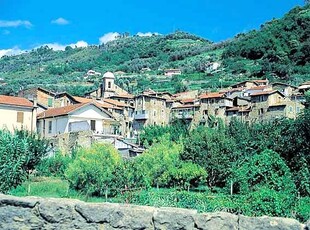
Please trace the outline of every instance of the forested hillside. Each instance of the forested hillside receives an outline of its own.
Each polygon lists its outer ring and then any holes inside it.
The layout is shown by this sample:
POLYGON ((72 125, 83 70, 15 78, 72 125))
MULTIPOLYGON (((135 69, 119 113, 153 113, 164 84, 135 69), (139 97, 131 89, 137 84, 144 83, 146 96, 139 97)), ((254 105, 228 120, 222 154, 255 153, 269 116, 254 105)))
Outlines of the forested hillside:
POLYGON ((72 48, 68 46, 64 51, 54 51, 46 46, 15 56, 5 56, 0 59, 0 76, 2 84, 0 94, 14 94, 20 89, 39 85, 46 88, 59 91, 66 90, 75 95, 82 95, 86 91, 97 86, 100 76, 90 79, 84 77, 87 71, 91 69, 101 72, 110 71, 122 71, 126 73, 125 77, 117 78, 117 83, 132 93, 136 93, 150 87, 156 90, 167 90, 173 92, 182 91, 189 89, 215 90, 235 82, 249 78, 267 78, 272 81, 285 81, 296 85, 309 79, 310 66, 309 62, 310 58, 310 6, 298 7, 293 9, 281 19, 275 19, 262 25, 260 30, 254 30, 244 34, 239 34, 234 38, 225 42, 213 43, 208 40, 180 31, 167 35, 154 35, 150 37, 129 36, 125 35, 115 40, 99 46, 91 46, 84 48, 72 48), (163 70, 170 68, 181 68, 183 75, 169 79, 163 77, 163 70), (208 63, 217 62, 222 65, 216 71, 208 69, 208 63))

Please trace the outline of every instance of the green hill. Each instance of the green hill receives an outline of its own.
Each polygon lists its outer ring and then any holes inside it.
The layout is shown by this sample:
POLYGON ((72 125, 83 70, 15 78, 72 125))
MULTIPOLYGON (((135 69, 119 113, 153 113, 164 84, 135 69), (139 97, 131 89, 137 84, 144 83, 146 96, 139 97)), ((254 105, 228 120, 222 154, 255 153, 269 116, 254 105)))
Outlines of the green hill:
POLYGON ((297 84, 309 79, 310 67, 309 63, 310 55, 310 6, 294 8, 281 19, 275 19, 262 25, 260 30, 254 30, 244 34, 239 34, 231 40, 219 43, 213 43, 208 40, 180 31, 167 35, 154 35, 150 37, 128 36, 124 35, 119 38, 104 45, 81 48, 75 48, 67 47, 65 51, 54 51, 46 46, 15 56, 5 56, 0 59, 0 78, 4 79, 0 90, 0 94, 15 94, 19 89, 40 86, 59 91, 65 90, 76 95, 80 95, 98 85, 100 77, 85 78, 86 72, 91 69, 99 72, 114 71, 124 71, 126 76, 117 77, 117 83, 131 92, 135 93, 149 87, 161 91, 167 90, 172 92, 190 89, 201 89, 216 90, 238 81, 250 78, 267 78, 276 81, 282 80, 290 83, 297 84), (177 77, 169 78, 163 76, 163 70, 170 68, 180 68, 183 74, 177 77), (217 62, 221 64, 220 68, 216 70, 208 69, 208 63, 217 62))

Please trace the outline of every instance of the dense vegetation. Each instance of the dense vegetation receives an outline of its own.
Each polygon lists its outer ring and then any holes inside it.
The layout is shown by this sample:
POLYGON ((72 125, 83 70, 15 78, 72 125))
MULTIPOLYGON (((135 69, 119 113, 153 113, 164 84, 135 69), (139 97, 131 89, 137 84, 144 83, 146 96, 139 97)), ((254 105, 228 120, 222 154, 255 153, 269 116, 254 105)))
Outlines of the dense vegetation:
MULTIPOLYGON (((20 186, 10 191, 11 194, 21 195, 34 194, 28 191, 31 184, 38 191, 38 182, 32 183, 43 176, 56 179, 50 179, 51 183, 61 179, 54 196, 69 197, 78 197, 82 195, 91 200, 97 197, 114 202, 128 202, 146 205, 172 206, 197 209, 201 211, 227 211, 254 216, 266 215, 292 217, 305 221, 310 218, 310 172, 309 168, 310 160, 310 95, 307 95, 306 109, 296 120, 284 119, 278 119, 270 122, 249 124, 234 119, 227 127, 220 123, 203 126, 188 131, 186 124, 176 123, 174 127, 170 126, 147 126, 141 136, 141 140, 147 149, 141 156, 128 160, 122 159, 116 150, 108 144, 95 144, 89 148, 80 148, 71 155, 58 153, 54 157, 42 159, 36 167, 38 177, 29 180, 20 186)), ((9 178, 2 181, 2 186, 8 189, 22 183, 24 176, 17 180, 9 178)), ((46 186, 50 188, 51 184, 43 181, 40 195, 45 196, 46 186)), ((10 164, 20 164, 9 161, 10 170, 16 173, 15 168, 10 164)), ((2 158, 3 165, 6 165, 5 158, 2 158)))
POLYGON ((275 19, 262 25, 260 30, 254 30, 244 34, 239 34, 234 38, 228 41, 217 43, 213 43, 205 39, 180 31, 167 35, 154 35, 150 37, 126 36, 99 46, 91 46, 84 48, 74 48, 68 47, 63 51, 54 51, 47 47, 42 47, 17 56, 5 56, 0 59, 0 77, 5 84, 0 87, 0 94, 12 94, 23 88, 35 86, 41 86, 58 91, 66 90, 75 95, 82 95, 87 91, 97 86, 101 76, 84 78, 86 72, 91 69, 101 72, 112 71, 125 71, 125 75, 116 79, 117 83, 126 90, 135 93, 150 87, 156 90, 175 92, 191 89, 209 89, 214 90, 248 78, 267 78, 273 81, 285 81, 297 85, 309 78, 310 67, 309 63, 310 51, 309 31, 310 25, 310 5, 303 7, 297 7, 293 9, 281 19, 275 19), (168 68, 181 68, 183 75, 171 79, 163 76, 163 70, 168 68), (208 63, 216 61, 222 64, 218 70, 208 69, 208 63))
POLYGON ((7 130, 0 130, 0 192, 7 192, 11 189, 22 183, 27 177, 30 172, 35 169, 37 165, 41 160, 42 157, 46 156, 47 152, 47 142, 39 138, 37 135, 24 130, 19 131, 15 130, 13 134, 7 130))

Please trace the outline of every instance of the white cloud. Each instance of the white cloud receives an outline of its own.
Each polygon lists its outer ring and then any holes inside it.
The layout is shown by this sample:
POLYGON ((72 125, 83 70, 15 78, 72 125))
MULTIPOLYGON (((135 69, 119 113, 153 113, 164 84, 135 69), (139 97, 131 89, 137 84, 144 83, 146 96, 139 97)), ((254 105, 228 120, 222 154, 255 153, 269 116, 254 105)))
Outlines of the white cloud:
POLYGON ((52 24, 62 25, 66 25, 70 23, 69 21, 61 17, 57 19, 51 21, 52 24))
POLYGON ((159 33, 155 32, 156 33, 151 32, 141 33, 143 32, 139 32, 138 31, 137 36, 144 37, 149 37, 153 35, 159 35, 159 33))
POLYGON ((120 37, 120 34, 116 32, 111 32, 107 33, 100 37, 99 40, 100 44, 106 44, 107 42, 115 40, 119 35, 120 37))
MULTIPOLYGON (((56 51, 60 50, 64 51, 67 46, 71 46, 72 48, 79 47, 84 47, 88 46, 88 43, 84 41, 78 41, 78 42, 66 45, 64 45, 57 43, 49 43, 34 47, 36 48, 33 49, 35 49, 39 48, 43 46, 47 46, 51 48, 56 51)), ((16 46, 15 47, 8 49, 4 49, 0 50, 0 58, 3 56, 8 55, 8 56, 21 54, 27 52, 27 50, 22 50, 16 46)))
POLYGON ((71 46, 72 48, 79 47, 77 48, 82 47, 87 47, 88 45, 88 43, 84 41, 78 41, 78 42, 66 45, 61 44, 57 43, 49 43, 36 47, 37 48, 41 47, 42 46, 49 46, 47 47, 51 48, 55 51, 62 50, 63 52, 67 46, 71 46))
POLYGON ((16 27, 23 26, 29 29, 30 28, 33 26, 30 21, 24 20, 26 21, 20 20, 16 20, 10 21, 4 20, 0 20, 0 27, 16 27))
POLYGON ((10 49, 4 49, 0 50, 0 57, 4 56, 5 55, 11 56, 12 55, 17 55, 25 52, 25 51, 20 49, 16 46, 17 47, 14 47, 10 49))

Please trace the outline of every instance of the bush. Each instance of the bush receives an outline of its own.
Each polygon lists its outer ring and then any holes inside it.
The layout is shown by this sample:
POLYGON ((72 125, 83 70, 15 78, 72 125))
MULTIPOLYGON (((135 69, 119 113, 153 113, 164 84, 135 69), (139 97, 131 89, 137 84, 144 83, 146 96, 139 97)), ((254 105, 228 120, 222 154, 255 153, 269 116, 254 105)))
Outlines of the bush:
POLYGON ((64 174, 69 164, 69 163, 73 161, 72 157, 68 155, 63 155, 62 153, 58 152, 52 157, 44 158, 36 168, 37 172, 38 170, 38 175, 43 176, 47 176, 60 177, 64 178, 64 174))
POLYGON ((297 204, 296 211, 296 216, 300 221, 305 222, 309 220, 310 220, 310 197, 303 197, 302 199, 301 197, 297 204))
POLYGON ((257 191, 261 188, 264 187, 271 189, 278 192, 282 192, 292 197, 296 196, 296 188, 294 183, 292 177, 291 173, 288 167, 285 163, 283 159, 275 152, 270 150, 266 150, 259 154, 256 154, 246 162, 243 163, 242 166, 233 170, 232 179, 234 182, 234 191, 241 194, 246 194, 257 191))
POLYGON ((206 171, 200 166, 190 162, 185 162, 181 160, 180 155, 183 149, 183 145, 175 143, 169 140, 169 136, 166 135, 160 138, 159 142, 154 144, 140 156, 136 160, 137 166, 138 164, 138 169, 142 171, 144 176, 145 185, 149 187, 153 186, 160 187, 168 187, 179 186, 185 188, 185 187, 196 186, 201 182, 204 182, 207 175, 206 171))
POLYGON ((115 179, 115 172, 117 168, 121 162, 121 158, 119 154, 115 148, 111 145, 107 144, 101 144, 97 143, 90 148, 82 148, 78 150, 76 158, 69 165, 65 173, 66 178, 70 181, 71 186, 87 195, 112 195, 113 191, 111 190, 118 186, 117 182, 115 179))
POLYGON ((47 142, 41 139, 35 134, 24 130, 20 131, 16 130, 13 134, 7 130, 0 130, 0 182, 0 192, 6 192, 22 183, 27 177, 29 171, 34 169, 36 165, 40 162, 41 158, 46 155, 47 151, 47 142))
POLYGON ((280 191, 276 191, 269 188, 263 187, 255 191, 248 194, 244 196, 239 196, 240 202, 240 210, 242 214, 250 216, 262 216, 264 215, 282 217, 292 217, 292 210, 294 209, 294 205, 296 200, 294 194, 290 195, 284 192, 280 191))

